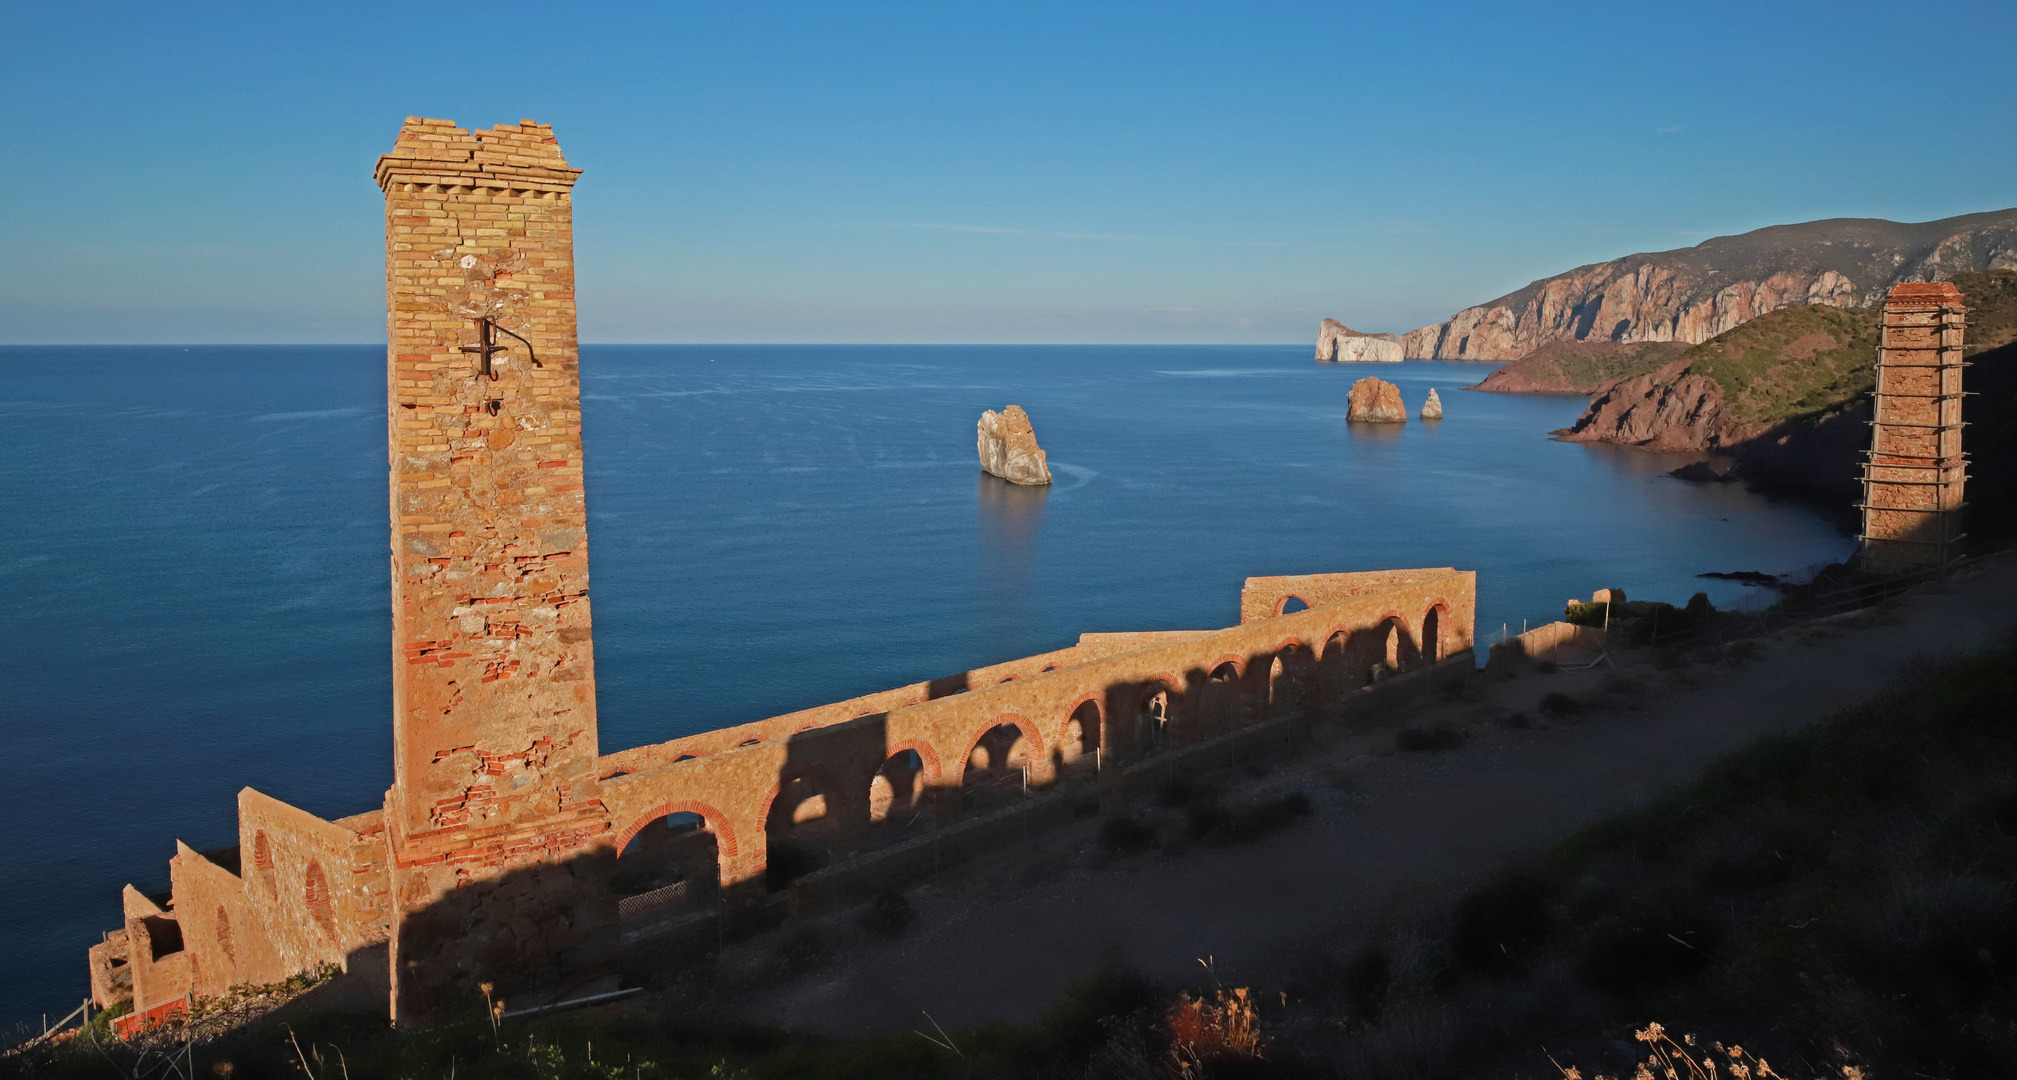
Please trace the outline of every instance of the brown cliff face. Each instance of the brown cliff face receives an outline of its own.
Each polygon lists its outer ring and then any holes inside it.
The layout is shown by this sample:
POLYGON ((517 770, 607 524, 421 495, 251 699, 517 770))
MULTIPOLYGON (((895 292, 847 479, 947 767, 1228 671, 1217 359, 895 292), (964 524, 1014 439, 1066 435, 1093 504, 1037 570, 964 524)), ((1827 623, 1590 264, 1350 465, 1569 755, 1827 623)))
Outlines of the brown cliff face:
POLYGON ((1401 336, 1403 352, 1413 358, 1501 362, 1513 361, 1552 341, 1678 342, 1697 344, 1775 310, 1817 304, 1848 308, 1873 305, 1894 283, 1946 279, 1959 272, 2017 267, 2017 208, 1915 224, 1871 219, 1835 219, 1767 228, 1736 236, 1714 238, 1695 247, 1634 255, 1569 271, 1401 336))
POLYGON ((1872 312, 1815 305, 1774 312, 1686 351, 1656 370, 1603 383, 1594 390, 1589 407, 1573 426, 1558 434, 1566 441, 1601 441, 1665 451, 1731 450, 1782 424, 1836 411, 1869 393, 1875 360, 1876 322, 1872 312))
POLYGON ((1590 395, 1601 385, 1655 370, 1687 350, 1688 345, 1680 342, 1658 342, 1562 341, 1547 343, 1521 359, 1496 370, 1470 389, 1489 392, 1590 395))

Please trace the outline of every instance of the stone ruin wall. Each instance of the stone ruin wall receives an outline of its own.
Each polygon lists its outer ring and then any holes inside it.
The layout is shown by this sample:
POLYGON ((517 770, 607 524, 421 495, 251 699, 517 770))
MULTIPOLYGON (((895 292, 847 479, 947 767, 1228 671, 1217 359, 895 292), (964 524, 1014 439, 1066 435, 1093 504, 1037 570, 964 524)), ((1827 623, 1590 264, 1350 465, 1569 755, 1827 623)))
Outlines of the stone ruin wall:
MULTIPOLYGON (((1017 728, 1033 786, 1044 788, 1071 776, 1085 777, 1095 746, 1119 767, 1144 759, 1134 722, 1146 697, 1168 694, 1168 745, 1179 748, 1301 709, 1349 710, 1352 693, 1370 686, 1391 652, 1399 652, 1404 670, 1469 653, 1476 575, 1442 569, 1248 579, 1242 624, 1221 630, 1085 634, 1080 645, 800 712, 607 755, 600 759, 601 797, 613 827, 594 847, 617 858, 645 827, 675 813, 699 814, 717 847, 719 883, 731 897, 761 898, 770 843, 796 832, 790 800, 818 795, 827 803, 817 825, 842 848, 871 835, 870 790, 896 754, 915 749, 923 763, 919 793, 960 793, 976 743, 1001 724, 1017 728), (1072 747, 1071 724, 1088 702, 1099 719, 1072 747), (1287 615, 1267 615, 1291 594, 1322 605, 1287 615), (1433 645, 1422 638, 1431 611, 1439 626, 1433 645)), ((270 983, 327 965, 382 964, 392 918, 384 816, 377 810, 331 823, 247 788, 240 796, 240 846, 208 857, 179 843, 171 867, 174 900, 167 910, 128 887, 126 941, 149 942, 149 920, 179 924, 181 949, 156 957, 150 949, 125 948, 136 1010, 220 993, 232 985, 270 983)), ((102 1007, 123 996, 102 958, 94 953, 94 994, 102 1007)))
POLYGON ((247 788, 239 794, 239 845, 205 854, 178 843, 166 899, 125 889, 123 926, 89 951, 94 995, 101 1007, 131 997, 124 1031, 237 985, 270 983, 332 964, 387 980, 395 1019, 421 1017, 458 984, 493 976, 505 987, 612 969, 633 934, 623 925, 639 901, 619 884, 642 829, 673 814, 695 814, 713 851, 716 901, 763 906, 773 845, 815 835, 840 860, 872 848, 897 791, 941 817, 979 783, 1108 782, 1131 761, 1306 710, 1337 711, 1381 677, 1471 649, 1475 575, 1447 569, 1249 579, 1239 625, 1221 630, 1085 634, 1074 647, 609 756, 597 752, 571 243, 571 190, 575 177, 548 128, 528 121, 473 133, 445 121, 409 119, 375 173, 385 197, 388 298, 388 446, 394 625, 394 780, 381 808, 331 822, 247 788), (484 318, 532 343, 511 339, 483 373, 484 318), (1310 610, 1279 614, 1291 593, 1310 610))

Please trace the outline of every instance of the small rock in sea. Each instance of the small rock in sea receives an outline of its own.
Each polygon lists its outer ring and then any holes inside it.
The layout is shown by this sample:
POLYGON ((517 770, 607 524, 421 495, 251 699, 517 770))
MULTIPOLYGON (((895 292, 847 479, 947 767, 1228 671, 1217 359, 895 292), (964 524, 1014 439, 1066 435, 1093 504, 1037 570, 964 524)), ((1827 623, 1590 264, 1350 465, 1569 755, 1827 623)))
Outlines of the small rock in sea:
POLYGON ((1439 420, 1443 418, 1443 408, 1436 389, 1431 388, 1420 413, 1420 418, 1424 420, 1439 420))
POLYGON ((1025 485, 1049 485, 1052 481, 1045 452, 1038 446, 1029 417, 1020 406, 1010 404, 1002 412, 984 411, 977 425, 977 444, 981 466, 986 472, 1014 483, 1025 485))
POLYGON ((1374 377, 1366 377, 1355 382, 1349 393, 1348 421, 1358 422, 1407 423, 1407 415, 1398 389, 1395 385, 1374 377))
POLYGON ((1714 464, 1707 460, 1701 460, 1670 471, 1669 476, 1685 480, 1724 483, 1733 482, 1737 479, 1733 469, 1718 470, 1714 464))

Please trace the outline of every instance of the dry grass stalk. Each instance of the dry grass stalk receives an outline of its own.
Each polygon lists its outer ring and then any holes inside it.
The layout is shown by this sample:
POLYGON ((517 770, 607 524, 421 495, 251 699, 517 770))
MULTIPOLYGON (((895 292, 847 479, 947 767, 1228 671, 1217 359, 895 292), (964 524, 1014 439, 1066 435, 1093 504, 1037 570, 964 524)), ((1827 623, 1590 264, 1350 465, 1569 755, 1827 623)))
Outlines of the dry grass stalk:
POLYGON ((1227 1060, 1259 1060, 1264 1057, 1265 1043, 1260 1028, 1257 1006, 1247 987, 1220 992, 1210 999, 1181 994, 1166 1018, 1171 1041, 1168 1064, 1173 1075, 1184 1078, 1197 1077, 1204 1063, 1227 1060))
MULTIPOLYGON (((1713 1043, 1707 1048, 1699 1046, 1696 1035, 1686 1034, 1677 1042, 1662 1025, 1655 1022, 1634 1033, 1636 1040, 1646 1045, 1649 1056, 1635 1067, 1631 1080, 1721 1080, 1726 1075, 1732 1080, 1788 1080, 1763 1059, 1747 1054, 1741 1046, 1713 1043)), ((1864 1080, 1863 1070, 1853 1065, 1843 1065, 1840 1080, 1864 1080)), ((1582 1073, 1576 1067, 1556 1064, 1564 1080, 1583 1080, 1582 1073)), ((1591 1080, 1614 1080, 1601 1073, 1591 1080)))

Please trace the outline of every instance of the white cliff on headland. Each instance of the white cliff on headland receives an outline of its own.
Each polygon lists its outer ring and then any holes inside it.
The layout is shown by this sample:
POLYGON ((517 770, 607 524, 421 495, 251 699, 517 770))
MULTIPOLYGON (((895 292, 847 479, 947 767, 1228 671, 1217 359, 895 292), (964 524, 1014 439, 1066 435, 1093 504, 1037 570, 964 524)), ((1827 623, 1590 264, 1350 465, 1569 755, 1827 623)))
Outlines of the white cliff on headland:
POLYGON ((1439 420, 1443 418, 1443 407, 1436 389, 1431 388, 1420 413, 1420 418, 1424 420, 1439 420))
POLYGON ((1401 362, 1404 358, 1400 344, 1392 334, 1366 334, 1354 330, 1334 319, 1326 318, 1321 321, 1315 356, 1318 361, 1352 362, 1401 362))
POLYGON ((986 472, 1014 483, 1026 485, 1046 485, 1052 482, 1045 452, 1038 446, 1029 417, 1020 406, 1010 404, 1002 412, 984 411, 978 422, 978 450, 981 466, 986 472))

